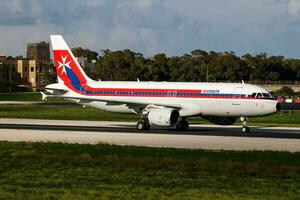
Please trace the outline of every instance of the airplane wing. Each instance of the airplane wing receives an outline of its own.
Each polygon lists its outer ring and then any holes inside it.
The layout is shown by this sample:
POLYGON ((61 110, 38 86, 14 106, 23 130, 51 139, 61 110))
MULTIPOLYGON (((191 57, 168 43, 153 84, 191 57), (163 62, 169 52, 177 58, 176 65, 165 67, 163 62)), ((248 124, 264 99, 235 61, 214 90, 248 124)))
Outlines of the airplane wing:
POLYGON ((86 97, 82 98, 83 97, 68 96, 64 96, 61 98, 72 99, 77 99, 88 102, 96 101, 107 102, 108 104, 115 105, 120 105, 124 104, 131 105, 137 105, 145 107, 149 105, 162 106, 166 107, 170 107, 178 109, 182 108, 181 107, 180 105, 173 105, 161 103, 157 104, 156 102, 155 104, 148 102, 150 103, 142 103, 133 101, 123 100, 119 100, 109 99, 111 100, 105 99, 95 99, 86 97))

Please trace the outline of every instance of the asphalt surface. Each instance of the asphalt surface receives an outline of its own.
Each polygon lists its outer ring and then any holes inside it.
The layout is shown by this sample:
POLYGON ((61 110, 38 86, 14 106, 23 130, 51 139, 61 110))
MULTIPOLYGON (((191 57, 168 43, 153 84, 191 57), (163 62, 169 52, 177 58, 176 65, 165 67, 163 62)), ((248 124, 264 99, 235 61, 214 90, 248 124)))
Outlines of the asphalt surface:
POLYGON ((78 125, 74 126, 68 125, 55 125, 27 124, 12 124, 0 123, 0 129, 6 129, 41 130, 68 131, 91 132, 108 132, 115 133, 113 132, 128 133, 158 134, 187 135, 197 135, 202 136, 206 135, 213 136, 224 136, 247 137, 253 137, 276 138, 300 139, 300 129, 273 128, 259 127, 251 127, 251 132, 247 133, 241 133, 240 128, 231 126, 229 127, 207 126, 203 126, 191 125, 190 129, 186 131, 178 131, 172 128, 151 127, 152 129, 145 131, 137 131, 135 125, 121 123, 114 126, 99 127, 97 126, 82 126, 78 125))
POLYGON ((0 119, 0 140, 5 141, 46 141, 57 142, 80 143, 88 143, 92 144, 101 143, 106 143, 124 145, 163 147, 188 148, 213 149, 246 150, 263 150, 286 151, 300 151, 300 128, 266 127, 251 127, 251 133, 240 133, 240 127, 236 126, 229 126, 229 127, 210 125, 191 125, 190 130, 183 132, 170 128, 152 127, 152 129, 147 131, 137 131, 135 127, 135 123, 121 122, 106 122, 84 121, 52 120, 9 119, 0 119))

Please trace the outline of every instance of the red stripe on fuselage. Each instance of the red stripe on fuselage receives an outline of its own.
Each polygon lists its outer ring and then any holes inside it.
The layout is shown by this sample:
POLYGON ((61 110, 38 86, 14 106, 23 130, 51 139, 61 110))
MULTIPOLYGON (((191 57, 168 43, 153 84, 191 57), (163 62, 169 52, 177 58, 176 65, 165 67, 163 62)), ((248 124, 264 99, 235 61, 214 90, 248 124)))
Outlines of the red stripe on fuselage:
POLYGON ((126 88, 93 88, 87 85, 84 85, 82 91, 78 91, 76 92, 86 96, 95 96, 124 97, 156 97, 163 98, 161 97, 168 98, 191 98, 196 99, 194 98, 202 99, 200 98, 206 99, 210 98, 219 99, 242 99, 263 100, 271 100, 273 99, 255 98, 250 96, 250 95, 246 97, 245 94, 238 95, 236 94, 229 94, 225 95, 219 94, 220 95, 202 93, 202 90, 177 89, 148 89, 126 88), (87 91, 102 92, 110 92, 113 94, 85 94, 86 89, 87 91), (156 93, 164 93, 167 95, 154 94, 156 93), (127 92, 127 94, 120 94, 120 92, 127 92), (144 93, 152 93, 151 95, 147 94, 144 93), (135 94, 137 93, 143 93, 145 94, 135 94), (198 95, 200 94, 201 96, 198 95))

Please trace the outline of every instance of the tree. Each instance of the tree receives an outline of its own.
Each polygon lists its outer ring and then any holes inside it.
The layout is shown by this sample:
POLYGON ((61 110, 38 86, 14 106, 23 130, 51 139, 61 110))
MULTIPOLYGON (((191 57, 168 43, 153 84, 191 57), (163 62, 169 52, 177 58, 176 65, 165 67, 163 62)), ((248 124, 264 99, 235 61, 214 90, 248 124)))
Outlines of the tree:
POLYGON ((144 69, 144 59, 142 55, 143 54, 132 52, 131 50, 125 49, 127 50, 111 52, 107 50, 103 51, 103 55, 97 61, 95 66, 95 70, 101 80, 116 80, 123 81, 136 80, 136 78, 140 78, 144 69))
POLYGON ((45 71, 43 77, 43 84, 45 85, 56 82, 57 77, 56 70, 55 66, 54 66, 51 62, 45 71))
POLYGON ((104 80, 136 80, 136 78, 146 81, 206 81, 208 76, 208 81, 239 81, 243 80, 256 81, 260 81, 295 80, 299 80, 300 76, 300 59, 287 59, 282 56, 269 56, 265 53, 254 55, 246 54, 240 57, 233 52, 216 52, 212 51, 208 52, 198 49, 194 50, 190 54, 186 54, 179 56, 168 57, 164 54, 157 54, 150 58, 146 58, 141 54, 127 49, 122 51, 111 51, 107 49, 101 51, 101 55, 96 64, 94 77, 104 80))
POLYGON ((282 88, 278 90, 273 93, 275 96, 291 96, 295 95, 295 93, 292 88, 285 86, 283 87, 282 88))
POLYGON ((153 81, 165 81, 169 80, 169 69, 167 64, 168 60, 165 54, 156 54, 153 58, 153 64, 149 66, 151 66, 153 81))
POLYGON ((97 60, 98 58, 98 53, 90 50, 91 49, 85 49, 81 47, 75 47, 77 48, 72 48, 72 50, 71 50, 75 57, 85 57, 89 60, 97 60))

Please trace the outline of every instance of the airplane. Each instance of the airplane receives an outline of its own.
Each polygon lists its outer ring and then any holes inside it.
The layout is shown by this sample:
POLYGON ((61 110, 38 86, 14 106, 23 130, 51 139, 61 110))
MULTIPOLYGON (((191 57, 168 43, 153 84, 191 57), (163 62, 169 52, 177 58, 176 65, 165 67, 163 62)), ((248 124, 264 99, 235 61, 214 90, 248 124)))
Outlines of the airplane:
POLYGON ((281 106, 268 91, 256 85, 241 83, 221 83, 199 82, 159 82, 127 81, 96 81, 92 80, 86 75, 61 35, 52 35, 50 36, 57 76, 57 83, 50 84, 45 87, 47 94, 42 91, 42 97, 44 101, 49 97, 59 97, 73 101, 84 106, 88 106, 107 111, 121 113, 131 113, 139 115, 142 118, 137 123, 136 128, 139 130, 148 130, 153 125, 164 127, 174 127, 178 130, 186 130, 189 128, 188 117, 197 116, 201 117, 215 124, 222 125, 233 125, 239 117, 242 123, 241 132, 245 133, 251 131, 247 124, 247 119, 250 117, 267 116, 280 111, 281 106))

